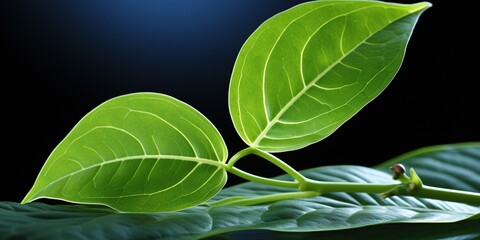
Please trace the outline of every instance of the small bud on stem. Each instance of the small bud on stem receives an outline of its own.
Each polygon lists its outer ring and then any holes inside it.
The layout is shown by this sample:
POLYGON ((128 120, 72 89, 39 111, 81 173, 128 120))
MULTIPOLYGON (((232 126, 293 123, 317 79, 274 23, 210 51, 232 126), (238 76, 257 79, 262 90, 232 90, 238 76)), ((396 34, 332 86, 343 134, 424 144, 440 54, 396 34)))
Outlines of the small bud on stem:
POLYGON ((393 165, 390 169, 390 170, 393 175, 393 179, 395 180, 399 179, 401 175, 405 173, 405 167, 401 164, 397 164, 393 165))
POLYGON ((394 164, 390 169, 392 176, 393 180, 398 180, 402 183, 389 191, 381 194, 381 198, 386 198, 391 196, 402 195, 409 195, 412 191, 420 189, 423 187, 423 183, 419 177, 413 169, 412 167, 410 170, 411 178, 404 173, 406 172, 405 167, 401 164, 394 164))

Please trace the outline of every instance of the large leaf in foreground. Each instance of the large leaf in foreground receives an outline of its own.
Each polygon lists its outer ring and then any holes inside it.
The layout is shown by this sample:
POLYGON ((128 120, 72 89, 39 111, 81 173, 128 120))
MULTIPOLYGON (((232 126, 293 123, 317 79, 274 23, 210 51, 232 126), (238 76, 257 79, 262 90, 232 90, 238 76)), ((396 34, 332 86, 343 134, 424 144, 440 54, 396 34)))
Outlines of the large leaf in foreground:
MULTIPOLYGON (((364 236, 377 237, 370 232, 374 230, 384 234, 396 228, 391 223, 404 230, 404 223, 445 223, 441 225, 422 224, 408 227, 414 233, 408 234, 389 234, 388 239, 402 239, 406 236, 412 236, 416 239, 433 239, 427 236, 449 237, 453 234, 465 235, 465 239, 474 239, 479 236, 477 227, 479 219, 453 224, 444 224, 479 217, 480 207, 448 202, 408 197, 394 197, 384 200, 377 195, 363 194, 332 193, 314 198, 287 200, 256 206, 227 206, 210 208, 201 206, 177 212, 150 214, 121 214, 104 207, 82 206, 51 206, 39 203, 33 203, 25 206, 13 203, 0 203, 0 235, 10 237, 54 238, 52 237, 130 239, 134 238, 189 239, 242 230, 270 230, 292 232, 297 234, 286 234, 288 240, 300 236, 324 236, 336 239, 351 235, 343 239, 354 239, 364 236), (351 229, 366 226, 388 224, 383 228, 379 226, 363 229, 351 229), (333 236, 331 230, 348 230, 352 230, 339 232, 333 236), (442 228, 452 232, 441 232, 442 228)), ((418 154, 440 165, 448 165, 453 162, 461 163, 458 169, 476 169, 480 163, 480 143, 439 146, 422 150, 397 161, 408 163, 408 167, 414 167, 418 173, 424 171, 421 160, 417 158, 418 154), (439 152, 448 157, 437 158, 439 152)), ((309 177, 319 180, 365 182, 393 182, 388 174, 378 170, 355 166, 334 166, 311 169, 303 172, 309 177)), ((255 196, 289 191, 285 189, 252 183, 246 183, 222 190, 216 199, 234 195, 255 196)), ((424 181, 434 185, 440 181, 447 181, 449 186, 454 188, 466 180, 447 177, 442 171, 435 175, 421 176, 424 181)), ((480 173, 467 180, 477 186, 480 185, 480 173)), ((248 239, 259 239, 250 235, 248 239)))
MULTIPOLYGON (((190 209, 178 213, 158 214, 144 214, 136 213, 122 214, 116 213, 109 208, 80 205, 70 206, 48 205, 36 202, 26 205, 10 202, 0 202, 0 239, 68 239, 72 240, 79 239, 159 239, 176 240, 201 238, 213 227, 215 222, 228 221, 228 216, 216 215, 214 220, 207 213, 198 209, 190 209)), ((402 224, 396 223, 377 225, 361 228, 356 228, 339 231, 285 232, 261 230, 238 231, 215 235, 209 239, 226 239, 271 240, 320 239, 339 240, 362 239, 376 239, 403 240, 407 239, 424 240, 440 239, 445 240, 478 240, 480 236, 478 229, 480 219, 453 223, 431 224, 426 223, 420 224, 402 224)))
POLYGON ((232 119, 236 129, 243 140, 252 147, 271 152, 277 152, 298 149, 322 140, 333 132, 385 89, 399 69, 402 62, 407 44, 419 15, 431 5, 425 2, 416 4, 406 5, 376 1, 313 1, 296 6, 267 20, 252 34, 241 49, 236 61, 231 78, 229 93, 229 106, 232 119))
POLYGON ((86 115, 54 150, 43 167, 33 187, 25 198, 24 203, 40 198, 54 198, 79 203, 103 204, 122 211, 150 212, 179 210, 197 205, 206 201, 222 189, 226 181, 226 173, 224 166, 227 156, 227 150, 224 142, 217 130, 203 115, 185 103, 165 95, 153 93, 135 93, 114 98, 102 104, 86 115))

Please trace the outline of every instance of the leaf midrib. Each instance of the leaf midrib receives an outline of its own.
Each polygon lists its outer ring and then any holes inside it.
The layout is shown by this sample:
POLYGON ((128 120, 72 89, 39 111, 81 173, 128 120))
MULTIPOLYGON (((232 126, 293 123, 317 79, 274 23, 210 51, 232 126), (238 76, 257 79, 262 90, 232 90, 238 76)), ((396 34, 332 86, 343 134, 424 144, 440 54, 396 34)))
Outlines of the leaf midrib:
POLYGON ((48 188, 52 185, 64 179, 74 175, 93 168, 109 164, 126 161, 141 159, 149 159, 147 158, 156 159, 158 161, 162 159, 167 159, 185 161, 196 162, 200 164, 206 164, 225 169, 227 164, 209 159, 194 157, 185 156, 169 155, 153 154, 155 155, 139 155, 123 157, 101 162, 102 163, 97 163, 81 169, 70 173, 59 178, 51 182, 47 185, 41 188, 35 195, 48 188))

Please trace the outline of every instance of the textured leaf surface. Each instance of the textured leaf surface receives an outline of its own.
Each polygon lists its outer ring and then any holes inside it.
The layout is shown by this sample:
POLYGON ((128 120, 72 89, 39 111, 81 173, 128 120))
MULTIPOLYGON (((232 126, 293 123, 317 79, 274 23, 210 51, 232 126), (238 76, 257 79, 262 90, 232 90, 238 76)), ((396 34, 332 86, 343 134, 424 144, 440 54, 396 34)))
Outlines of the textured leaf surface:
MULTIPOLYGON (((452 224, 444 224, 479 217, 480 207, 448 202, 408 197, 394 197, 384 200, 377 195, 361 194, 334 193, 312 198, 279 201, 274 203, 252 206, 227 206, 210 208, 201 206, 177 212, 142 214, 121 214, 104 207, 82 206, 53 206, 37 203, 22 205, 4 202, 0 204, 0 235, 5 237, 60 238, 82 238, 147 239, 151 238, 172 239, 189 239, 242 230, 270 230, 288 232, 304 232, 300 234, 285 233, 249 232, 228 235, 235 237, 245 236, 249 239, 275 239, 281 237, 292 239, 303 237, 324 236, 333 239, 354 239, 360 236, 375 237, 373 230, 390 239, 402 239, 407 236, 415 236, 419 239, 430 239, 434 237, 449 237, 457 235, 465 239, 474 239, 479 236, 478 227, 479 219, 452 224), (408 228, 412 233, 405 230, 398 234, 387 235, 396 226, 402 229, 408 228), (413 226, 397 225, 402 223, 444 223, 440 225, 422 224, 413 226), (354 228, 383 224, 387 225, 358 229, 354 228), (348 230, 339 232, 330 230, 348 230)), ((480 143, 463 144, 439 146, 413 152, 395 160, 415 168, 417 172, 425 171, 422 159, 428 158, 435 165, 448 165, 454 162, 459 164, 459 170, 477 169, 480 162, 480 143)), ((333 166, 311 169, 302 172, 310 177, 319 180, 365 182, 393 182, 386 172, 358 166, 333 166)), ((288 190, 252 183, 246 183, 222 190, 216 199, 234 195, 255 196, 283 192, 288 190)), ((424 181, 434 185, 440 181, 448 181, 446 185, 454 188, 466 180, 444 176, 448 173, 440 172, 421 177, 424 181)), ((480 173, 476 172, 467 181, 476 186, 480 185, 480 173)))
POLYGON ((431 4, 425 3, 406 5, 373 1, 313 1, 292 8, 271 18, 264 23, 251 35, 242 48, 237 58, 232 75, 229 92, 229 108, 236 130, 245 142, 252 147, 272 152, 277 152, 298 149, 319 141, 328 136, 386 88, 400 67, 408 40, 419 16, 431 4))
MULTIPOLYGON (((26 205, 10 202, 0 202, 0 239, 7 239, 120 239, 166 239, 171 240, 200 238, 214 226, 211 222, 218 222, 220 218, 227 218, 218 214, 214 220, 203 211, 197 209, 187 210, 180 213, 154 214, 144 214, 134 213, 124 214, 116 213, 105 207, 98 207, 81 205, 71 206, 48 205, 36 202, 26 205)), ((207 239, 230 239, 269 240, 320 239, 342 240, 361 239, 382 239, 387 235, 389 240, 402 240, 406 239, 425 240, 439 239, 446 240, 476 240, 480 238, 478 227, 480 223, 480 219, 468 221, 463 221, 455 223, 429 224, 394 224, 380 225, 337 231, 284 232, 260 230, 236 231, 212 236, 207 239)))
POLYGON ((118 97, 105 102, 86 115, 54 150, 43 167, 34 185, 23 202, 29 202, 39 198, 52 198, 81 203, 105 204, 121 211, 172 211, 197 205, 206 201, 222 189, 226 181, 226 172, 223 167, 227 157, 227 150, 224 142, 217 130, 205 117, 187 104, 168 96, 155 93, 136 93, 118 97))

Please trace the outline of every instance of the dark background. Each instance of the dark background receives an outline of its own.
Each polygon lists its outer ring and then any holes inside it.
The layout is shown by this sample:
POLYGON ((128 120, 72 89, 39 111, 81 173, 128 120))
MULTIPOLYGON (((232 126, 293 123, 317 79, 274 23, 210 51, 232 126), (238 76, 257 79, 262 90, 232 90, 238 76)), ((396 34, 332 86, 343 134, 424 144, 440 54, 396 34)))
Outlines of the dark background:
MULTIPOLYGON (((237 53, 248 36, 266 19, 279 12, 305 1, 245 0, 195 0, 131 1, 127 0, 107 1, 3 1, 0 8, 1 28, 1 86, 2 152, 0 201, 20 201, 32 185, 43 164, 52 150, 66 135, 82 116, 101 103, 118 95, 141 91, 165 93, 188 103, 200 111, 216 125, 227 143, 231 155, 246 146, 236 133, 228 113, 227 96, 230 76, 237 53)), ((416 148, 432 145, 480 140, 478 109, 478 56, 472 53, 478 42, 471 33, 477 27, 476 10, 466 1, 432 1, 433 6, 421 16, 411 39, 403 65, 392 83, 383 93, 327 139, 301 150, 277 155, 298 170, 324 165, 351 164, 371 166, 416 148)), ((241 168, 266 176, 273 176, 282 173, 261 159, 248 158, 238 162, 241 168)), ((242 181, 231 174, 228 185, 242 181)), ((396 1, 410 3, 417 1, 396 1)))

